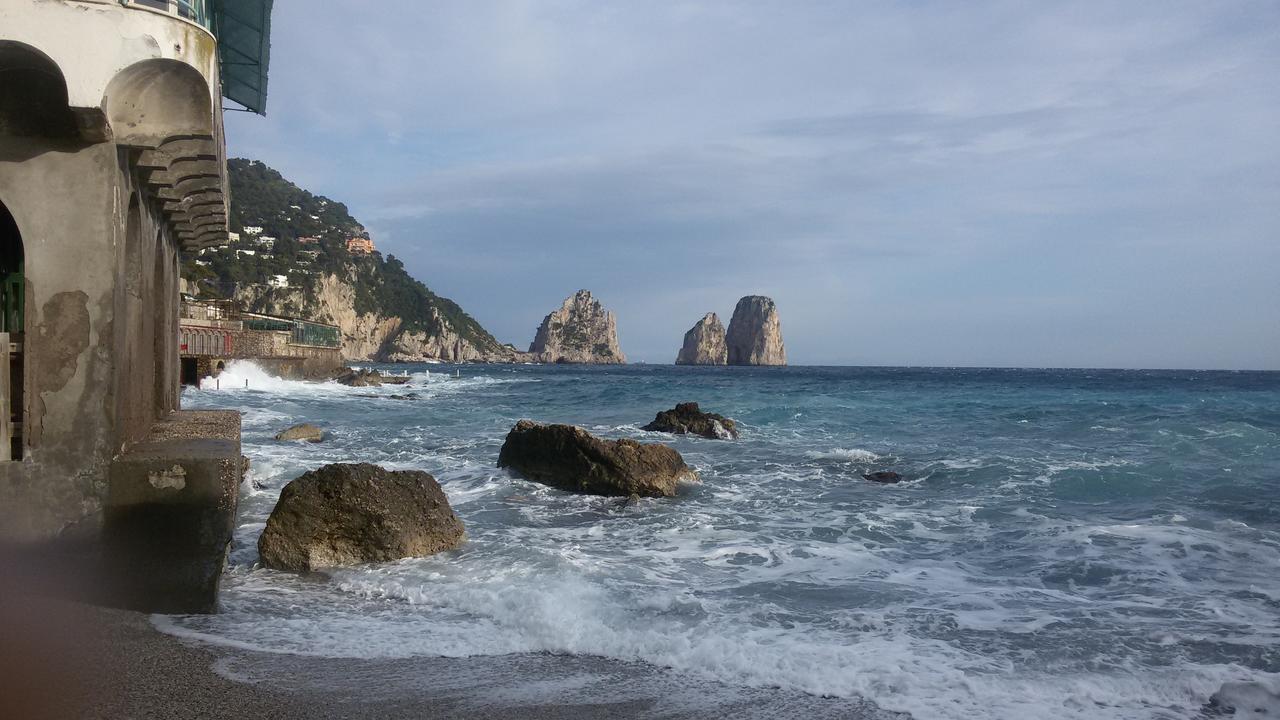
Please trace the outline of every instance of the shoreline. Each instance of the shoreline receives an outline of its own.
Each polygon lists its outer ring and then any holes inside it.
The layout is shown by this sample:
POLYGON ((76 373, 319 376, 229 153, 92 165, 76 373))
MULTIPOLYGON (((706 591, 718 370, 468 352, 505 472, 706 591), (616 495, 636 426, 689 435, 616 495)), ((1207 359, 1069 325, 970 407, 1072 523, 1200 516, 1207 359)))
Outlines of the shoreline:
POLYGON ((730 685, 643 663, 545 653, 461 658, 429 657, 373 659, 346 659, 277 654, 227 647, 163 633, 144 614, 46 598, 27 598, 9 605, 4 619, 10 628, 27 628, 6 639, 9 651, 0 657, 0 690, 17 717, 107 719, 134 718, 339 718, 359 720, 486 718, 496 720, 627 718, 838 718, 872 720, 909 717, 881 710, 867 700, 818 697, 797 691, 730 685))

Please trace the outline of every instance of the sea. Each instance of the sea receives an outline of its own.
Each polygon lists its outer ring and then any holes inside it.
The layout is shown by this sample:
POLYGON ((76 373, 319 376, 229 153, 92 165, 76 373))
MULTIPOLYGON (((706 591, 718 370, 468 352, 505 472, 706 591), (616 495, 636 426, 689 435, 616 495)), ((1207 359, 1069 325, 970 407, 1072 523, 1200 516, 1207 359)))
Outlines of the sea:
POLYGON ((935 368, 420 365, 370 366, 411 376, 407 385, 358 388, 276 379, 248 362, 235 362, 215 381, 183 391, 183 407, 242 409, 244 452, 253 463, 241 491, 238 523, 217 615, 155 617, 164 632, 252 651, 325 658, 595 657, 634 663, 710 683, 824 698, 855 698, 916 718, 1203 719, 1234 705, 1238 716, 1274 717, 1280 710, 1280 373, 1240 372, 935 368), (434 474, 467 528, 464 547, 435 556, 300 575, 260 568, 255 544, 283 486, 306 471, 332 462, 365 462, 434 474), (520 418, 579 425, 602 437, 667 443, 701 475, 674 497, 627 503, 539 486, 495 466, 505 434, 520 418), (738 421, 742 435, 736 442, 667 435, 641 430, 658 412, 688 400, 738 421), (276 442, 275 432, 304 420, 325 428, 323 443, 276 442), (906 477, 893 486, 869 482, 862 475, 884 469, 906 477))

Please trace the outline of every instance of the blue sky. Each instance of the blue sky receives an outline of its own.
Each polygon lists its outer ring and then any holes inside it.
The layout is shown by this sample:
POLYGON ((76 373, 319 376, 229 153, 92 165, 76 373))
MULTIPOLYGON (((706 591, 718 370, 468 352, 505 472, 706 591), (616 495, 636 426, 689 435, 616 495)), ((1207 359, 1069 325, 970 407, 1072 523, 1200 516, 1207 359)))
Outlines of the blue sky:
POLYGON ((671 362, 684 332, 709 310, 726 319, 742 294, 767 294, 777 300, 790 361, 805 364, 1280 368, 1280 2, 576 2, 281 2, 275 9, 268 117, 227 113, 228 153, 261 159, 310 190, 346 202, 379 244, 437 292, 457 301, 501 340, 526 346, 541 318, 579 287, 591 289, 618 317, 620 342, 632 361, 671 362))

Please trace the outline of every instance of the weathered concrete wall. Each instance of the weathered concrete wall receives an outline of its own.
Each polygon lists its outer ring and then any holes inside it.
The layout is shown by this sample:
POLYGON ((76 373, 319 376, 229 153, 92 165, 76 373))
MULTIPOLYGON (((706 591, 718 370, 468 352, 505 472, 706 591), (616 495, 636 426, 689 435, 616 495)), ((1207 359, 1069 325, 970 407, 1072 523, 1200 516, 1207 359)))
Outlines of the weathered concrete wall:
POLYGON ((26 331, 24 434, 26 458, 0 465, 0 528, 9 537, 41 537, 98 510, 105 491, 105 466, 116 449, 115 414, 116 277, 123 227, 119 193, 126 180, 119 175, 116 147, 105 144, 83 146, 0 136, 0 198, 13 216, 22 235, 26 259, 26 331))
POLYGON ((24 247, 26 287, 21 460, 0 463, 0 540, 48 539, 74 524, 96 525, 107 493, 109 464, 128 444, 146 437, 155 421, 178 407, 177 307, 178 243, 206 243, 225 235, 225 167, 215 42, 208 31, 170 16, 104 1, 2 0, 0 8, 0 132, 0 200, 15 219, 24 247), (30 114, 42 123, 23 122, 30 114))
POLYGON ((24 345, 24 459, 0 464, 0 534, 7 537, 43 537, 98 510, 105 492, 105 465, 126 443, 143 438, 156 418, 178 406, 176 326, 177 308, 177 250, 166 228, 158 222, 154 202, 139 198, 136 179, 127 166, 127 153, 108 143, 77 146, 66 142, 15 163, 15 153, 30 154, 41 140, 0 136, 0 200, 14 217, 22 236, 25 254, 27 329, 24 345))

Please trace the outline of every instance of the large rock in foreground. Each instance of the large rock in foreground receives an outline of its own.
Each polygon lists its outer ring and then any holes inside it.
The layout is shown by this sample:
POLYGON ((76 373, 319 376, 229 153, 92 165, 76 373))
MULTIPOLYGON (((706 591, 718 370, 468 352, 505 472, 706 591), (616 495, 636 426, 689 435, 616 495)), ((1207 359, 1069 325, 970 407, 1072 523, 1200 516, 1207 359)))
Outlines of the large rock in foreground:
POLYGON ((578 427, 558 424, 546 425, 521 419, 510 431, 500 452, 498 466, 511 468, 528 479, 568 491, 599 495, 628 496, 674 496, 679 482, 697 480, 697 475, 674 449, 660 444, 642 444, 630 439, 606 440, 598 438, 578 427))
POLYGON ((725 365, 727 361, 727 353, 725 329, 714 312, 708 313, 685 334, 682 347, 676 360, 676 365, 725 365))
POLYGON ((786 365, 787 361, 781 333, 779 316, 774 301, 770 298, 762 296, 747 296, 740 299, 735 308, 726 336, 728 365, 786 365))
POLYGON ((306 473, 289 483, 283 490, 259 540, 258 549, 263 565, 277 569, 301 571, 371 562, 386 562, 408 557, 420 557, 459 547, 465 538, 463 524, 453 512, 441 488, 430 474, 420 471, 389 471, 375 465, 365 464, 331 464, 306 473))
POLYGON ((615 315, 609 312, 586 290, 581 290, 565 300, 561 307, 546 316, 537 331, 529 351, 534 361, 549 363, 621 364, 627 361, 618 344, 615 315))
POLYGON ((653 421, 642 428, 643 430, 681 434, 693 434, 712 439, 736 439, 738 435, 735 421, 720 415, 701 411, 697 402, 679 403, 674 409, 659 412, 653 421))

